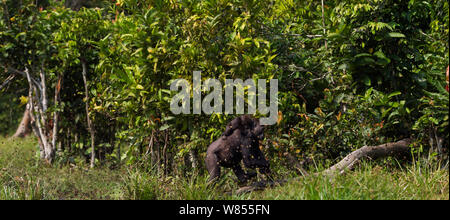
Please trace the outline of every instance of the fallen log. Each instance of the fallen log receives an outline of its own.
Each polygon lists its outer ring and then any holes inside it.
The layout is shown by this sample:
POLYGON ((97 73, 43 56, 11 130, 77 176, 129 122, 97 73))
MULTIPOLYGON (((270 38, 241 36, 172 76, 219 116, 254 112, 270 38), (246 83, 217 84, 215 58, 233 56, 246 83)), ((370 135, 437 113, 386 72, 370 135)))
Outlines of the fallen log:
MULTIPOLYGON (((353 169, 355 165, 359 163, 362 159, 369 159, 374 160, 391 156, 398 158, 403 158, 410 155, 411 151, 410 145, 412 142, 412 140, 408 138, 396 142, 384 144, 376 146, 364 146, 352 152, 339 162, 331 167, 319 173, 315 173, 314 175, 328 175, 343 174, 347 171, 353 169)), ((287 180, 267 181, 260 181, 252 184, 252 185, 239 188, 236 192, 237 195, 242 194, 265 189, 265 188, 283 184, 289 181, 293 181, 299 178, 294 179, 287 180)))
POLYGON ((404 139, 397 142, 392 143, 388 143, 376 146, 365 146, 359 149, 352 152, 339 162, 333 166, 322 172, 328 175, 335 173, 343 174, 347 170, 353 169, 354 165, 358 163, 363 159, 366 158, 374 160, 391 156, 398 158, 401 158, 410 155, 410 149, 409 145, 411 144, 411 139, 404 139))

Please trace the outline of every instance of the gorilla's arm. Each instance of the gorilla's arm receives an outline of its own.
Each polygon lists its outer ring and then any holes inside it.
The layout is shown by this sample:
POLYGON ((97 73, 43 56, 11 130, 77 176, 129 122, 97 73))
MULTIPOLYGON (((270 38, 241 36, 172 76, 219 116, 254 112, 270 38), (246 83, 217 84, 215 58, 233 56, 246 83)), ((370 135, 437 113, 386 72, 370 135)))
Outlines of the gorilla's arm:
POLYGON ((217 157, 218 156, 213 153, 208 153, 206 156, 205 163, 206 161, 206 167, 210 175, 209 181, 213 181, 218 178, 220 177, 220 169, 219 162, 217 157))
POLYGON ((233 168, 232 167, 233 171, 237 177, 240 183, 245 183, 249 178, 242 168, 240 164, 236 164, 233 168))
POLYGON ((270 174, 270 167, 268 162, 265 158, 264 155, 259 148, 259 144, 257 143, 253 143, 253 145, 248 147, 244 147, 241 149, 243 158, 244 165, 248 168, 254 169, 255 168, 259 168, 260 172, 264 174, 270 174))
POLYGON ((234 131, 235 130, 240 128, 241 126, 241 119, 242 118, 238 117, 232 120, 232 121, 228 123, 224 132, 222 135, 226 136, 230 136, 234 131))

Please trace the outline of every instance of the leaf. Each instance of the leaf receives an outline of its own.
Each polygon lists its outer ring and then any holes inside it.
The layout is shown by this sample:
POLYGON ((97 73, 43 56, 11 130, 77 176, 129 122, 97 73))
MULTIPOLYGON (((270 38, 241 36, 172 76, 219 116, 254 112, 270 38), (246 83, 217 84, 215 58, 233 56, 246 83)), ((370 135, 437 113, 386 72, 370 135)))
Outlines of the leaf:
POLYGON ((162 126, 161 126, 159 130, 162 131, 163 131, 169 128, 171 126, 167 124, 166 124, 162 126))
POLYGON ((258 48, 260 48, 260 44, 258 40, 257 41, 255 38, 254 43, 257 47, 258 48))
POLYGON ((28 103, 28 97, 22 96, 20 98, 20 105, 24 105, 24 104, 28 103))
POLYGON ((348 65, 344 63, 345 64, 341 64, 338 68, 339 70, 348 69, 348 65))
POLYGON ((338 33, 332 33, 328 34, 328 36, 329 39, 335 38, 342 37, 342 35, 338 33))
POLYGON ((175 117, 171 116, 165 116, 167 117, 163 117, 162 121, 165 122, 170 121, 176 119, 175 117))
POLYGON ((22 33, 17 34, 15 38, 16 39, 17 39, 21 36, 25 36, 27 34, 24 32, 20 32, 22 33))
POLYGON ((400 95, 402 93, 399 91, 395 91, 397 92, 390 93, 388 96, 388 98, 390 98, 394 96, 400 95))
POLYGON ((359 53, 361 54, 357 54, 355 57, 355 58, 364 57, 372 57, 372 55, 368 53, 359 53))
POLYGON ((278 126, 280 124, 283 118, 283 115, 281 111, 278 111, 278 115, 277 124, 278 126))
POLYGON ((240 27, 240 29, 242 32, 245 28, 246 24, 247 23, 243 22, 240 27))
POLYGON ((403 34, 398 32, 392 32, 388 33, 388 36, 392 38, 403 38, 407 37, 403 34))
POLYGON ((136 89, 141 90, 145 89, 144 88, 142 85, 138 84, 137 86, 136 84, 136 89))

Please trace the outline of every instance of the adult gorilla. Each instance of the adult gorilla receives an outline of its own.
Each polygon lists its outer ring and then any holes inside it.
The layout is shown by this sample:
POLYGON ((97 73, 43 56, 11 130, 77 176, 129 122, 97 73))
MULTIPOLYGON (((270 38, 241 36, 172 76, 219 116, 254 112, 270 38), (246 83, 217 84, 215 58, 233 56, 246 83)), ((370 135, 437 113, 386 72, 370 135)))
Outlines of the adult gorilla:
POLYGON ((246 168, 259 168, 260 172, 264 174, 270 174, 270 170, 268 162, 259 148, 259 141, 264 139, 264 126, 260 125, 259 120, 247 115, 243 115, 232 120, 227 126, 225 131, 220 138, 211 144, 207 149, 206 162, 206 167, 210 175, 210 181, 214 180, 220 177, 220 167, 232 168, 239 181, 244 184, 249 179, 256 176, 256 173, 245 173, 240 164, 242 159, 246 168))

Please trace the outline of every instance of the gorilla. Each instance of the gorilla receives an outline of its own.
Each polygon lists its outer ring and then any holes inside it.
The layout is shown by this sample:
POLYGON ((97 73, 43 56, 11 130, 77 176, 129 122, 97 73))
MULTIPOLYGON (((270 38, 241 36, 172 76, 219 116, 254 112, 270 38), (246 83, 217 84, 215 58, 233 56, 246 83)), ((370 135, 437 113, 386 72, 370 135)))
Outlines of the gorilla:
POLYGON ((220 138, 215 141, 208 147, 205 160, 207 169, 210 175, 209 181, 214 181, 220 177, 220 167, 232 168, 240 183, 244 183, 251 178, 257 176, 256 172, 249 173, 245 173, 241 166, 240 162, 243 160, 245 167, 253 169, 258 168, 262 174, 270 175, 270 170, 268 162, 259 148, 259 141, 264 139, 264 126, 260 125, 259 120, 247 115, 243 115, 232 120, 227 126, 220 138))

